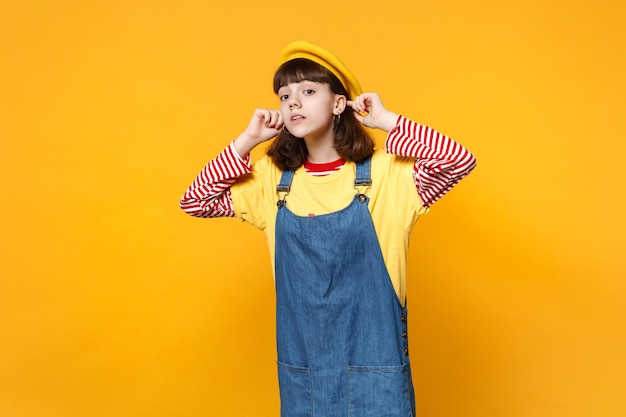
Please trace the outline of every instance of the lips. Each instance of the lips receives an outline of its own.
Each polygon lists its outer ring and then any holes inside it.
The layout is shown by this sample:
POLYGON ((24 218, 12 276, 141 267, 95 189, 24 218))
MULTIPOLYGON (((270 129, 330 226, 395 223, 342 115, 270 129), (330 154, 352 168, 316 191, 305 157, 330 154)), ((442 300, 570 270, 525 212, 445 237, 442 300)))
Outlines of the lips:
POLYGON ((305 119, 305 116, 298 114, 293 114, 290 119, 292 123, 293 122, 296 123, 305 119))

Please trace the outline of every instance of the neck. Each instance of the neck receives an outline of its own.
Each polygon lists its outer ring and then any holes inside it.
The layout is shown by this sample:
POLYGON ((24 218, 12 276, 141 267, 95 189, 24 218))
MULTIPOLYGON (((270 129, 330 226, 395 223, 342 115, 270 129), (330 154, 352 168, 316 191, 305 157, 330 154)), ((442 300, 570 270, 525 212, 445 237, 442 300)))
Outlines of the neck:
POLYGON ((312 139, 308 138, 304 138, 308 152, 307 160, 312 163, 319 164, 333 162, 341 158, 334 146, 334 137, 332 133, 321 138, 312 139))
POLYGON ((323 164, 333 162, 341 158, 341 157, 334 148, 326 149, 327 150, 312 151, 309 147, 308 151, 308 155, 307 160, 312 163, 317 164, 323 164))

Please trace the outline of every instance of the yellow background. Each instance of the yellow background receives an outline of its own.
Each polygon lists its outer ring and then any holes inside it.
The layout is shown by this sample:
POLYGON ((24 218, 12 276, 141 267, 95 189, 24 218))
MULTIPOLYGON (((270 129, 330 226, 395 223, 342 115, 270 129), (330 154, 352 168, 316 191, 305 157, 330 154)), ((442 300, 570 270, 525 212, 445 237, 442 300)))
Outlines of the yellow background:
POLYGON ((411 248, 409 285, 410 337, 419 416, 428 417, 614 417, 626 415, 626 293, 624 164, 625 140, 626 9, 623 1, 367 0, 358 2, 216 1, 2 1, 0 8, 0 233, 0 417, 51 417, 278 416, 273 314, 273 286, 263 234, 233 219, 197 220, 178 209, 178 199, 203 165, 244 129, 254 108, 276 106, 270 82, 282 46, 302 38, 333 50, 356 73, 365 90, 378 91, 387 107, 458 139, 478 156, 478 169, 418 222, 411 248))

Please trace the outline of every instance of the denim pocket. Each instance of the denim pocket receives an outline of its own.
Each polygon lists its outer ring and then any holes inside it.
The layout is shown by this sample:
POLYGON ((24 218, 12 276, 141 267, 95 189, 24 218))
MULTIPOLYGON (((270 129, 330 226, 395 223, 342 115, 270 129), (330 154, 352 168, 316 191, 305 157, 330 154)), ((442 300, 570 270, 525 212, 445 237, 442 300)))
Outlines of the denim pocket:
POLYGON ((295 366, 277 362, 281 405, 281 417, 310 417, 312 414, 310 368, 295 366))
POLYGON ((395 366, 348 366, 349 398, 350 416, 369 417, 412 417, 410 378, 408 364, 395 366))

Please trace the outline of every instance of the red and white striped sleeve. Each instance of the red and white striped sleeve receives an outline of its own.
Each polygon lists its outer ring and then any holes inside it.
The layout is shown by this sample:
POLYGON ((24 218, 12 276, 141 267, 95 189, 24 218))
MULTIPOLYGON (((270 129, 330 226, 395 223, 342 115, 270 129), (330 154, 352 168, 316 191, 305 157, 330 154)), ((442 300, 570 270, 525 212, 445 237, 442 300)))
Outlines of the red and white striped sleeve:
POLYGON ((414 169, 414 179, 419 197, 425 207, 429 207, 454 187, 458 182, 472 171, 476 165, 476 160, 474 155, 457 142, 429 127, 421 125, 399 115, 395 128, 390 131, 386 140, 385 146, 388 152, 396 155, 416 158, 414 169))
POLYGON ((238 177, 251 172, 250 155, 245 158, 240 158, 232 142, 227 148, 205 166, 181 198, 180 203, 181 209, 190 215, 203 218, 226 217, 235 217, 230 187, 238 177))

